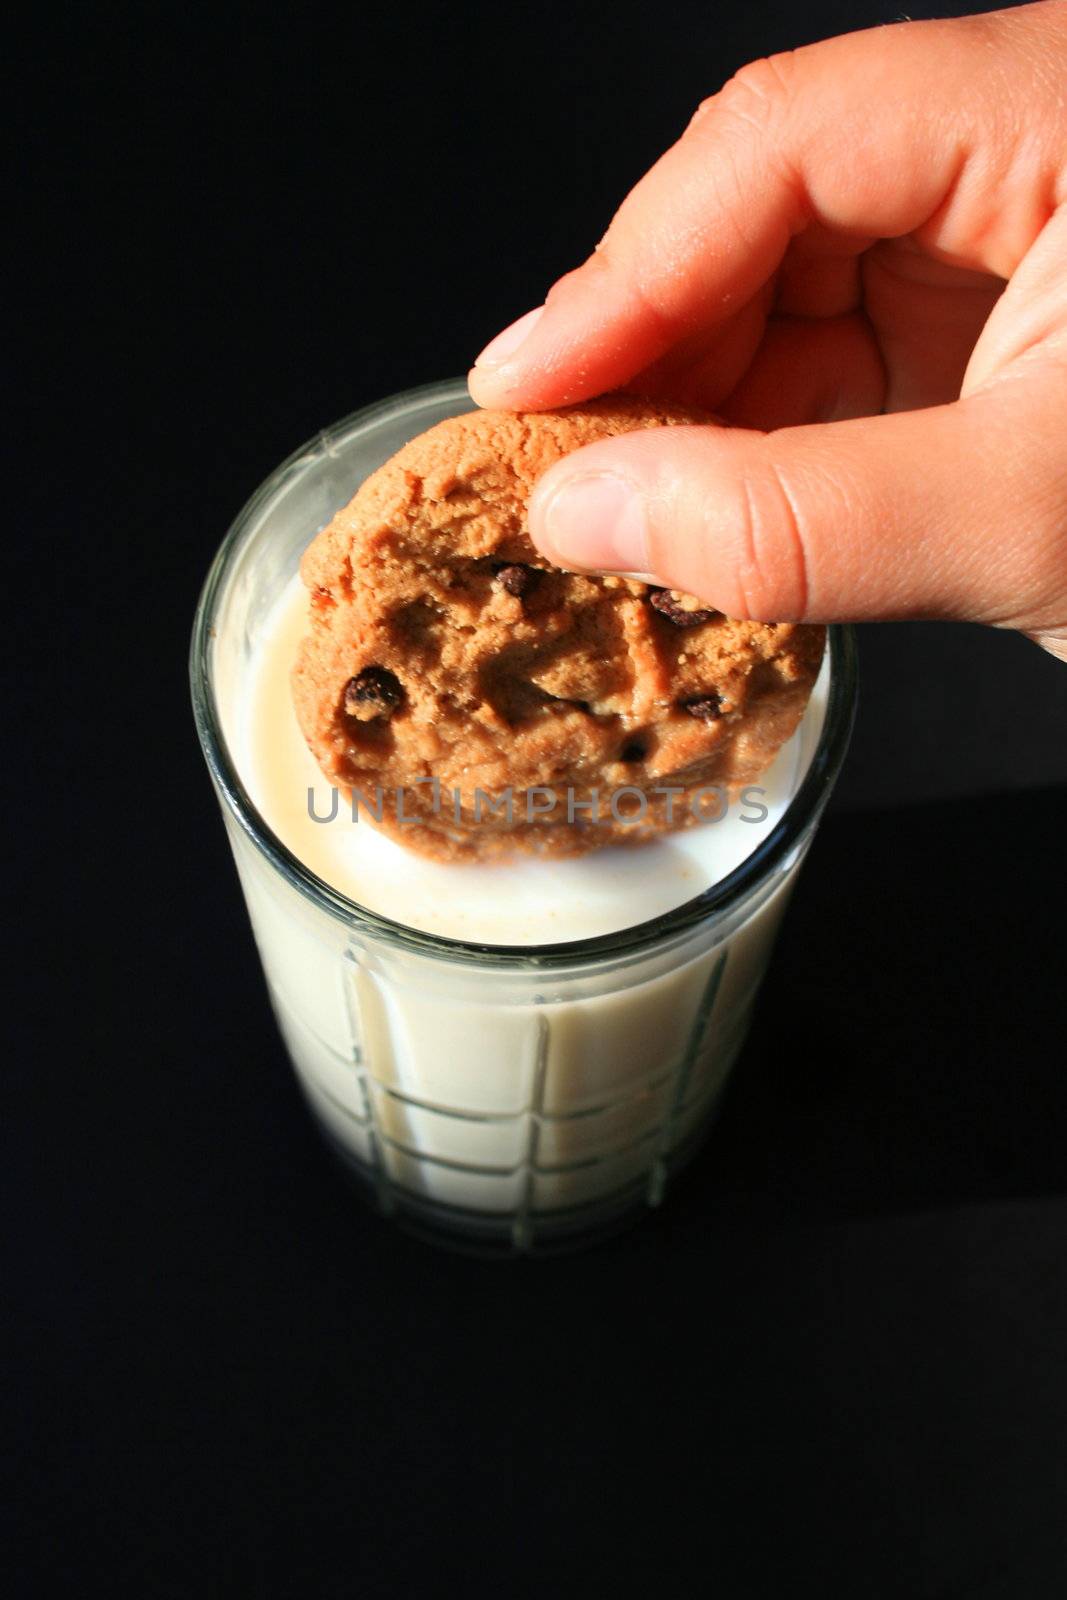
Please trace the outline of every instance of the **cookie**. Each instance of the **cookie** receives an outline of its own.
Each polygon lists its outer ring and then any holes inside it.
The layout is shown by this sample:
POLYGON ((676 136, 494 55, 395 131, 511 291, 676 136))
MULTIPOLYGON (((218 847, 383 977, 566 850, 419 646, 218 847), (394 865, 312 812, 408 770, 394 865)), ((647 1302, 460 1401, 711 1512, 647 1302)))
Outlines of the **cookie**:
POLYGON ((731 620, 694 597, 620 577, 596 577, 561 571, 538 554, 526 530, 526 505, 535 481, 553 462, 587 442, 640 428, 712 422, 695 412, 613 396, 574 407, 529 414, 477 411, 442 422, 409 443, 368 479, 306 550, 300 572, 310 594, 310 623, 291 676, 300 728, 328 781, 358 798, 359 814, 414 850, 445 860, 491 858, 518 849, 572 855, 611 843, 634 844, 718 814, 725 795, 757 780, 800 719, 823 654, 823 628, 731 620))

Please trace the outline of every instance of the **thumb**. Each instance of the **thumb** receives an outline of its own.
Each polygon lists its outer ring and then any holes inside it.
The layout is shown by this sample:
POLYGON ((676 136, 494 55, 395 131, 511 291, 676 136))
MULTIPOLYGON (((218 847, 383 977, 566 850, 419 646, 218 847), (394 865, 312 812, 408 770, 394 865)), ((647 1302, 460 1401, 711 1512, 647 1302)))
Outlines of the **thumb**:
POLYGON ((999 623, 1036 631, 1067 629, 1067 478, 1059 468, 1067 376, 1054 365, 1042 380, 1005 382, 940 408, 760 433, 723 427, 671 427, 643 430, 593 443, 559 461, 538 481, 528 509, 531 535, 543 554, 563 568, 630 573, 697 596, 729 615, 757 620, 854 620, 941 616, 999 623))

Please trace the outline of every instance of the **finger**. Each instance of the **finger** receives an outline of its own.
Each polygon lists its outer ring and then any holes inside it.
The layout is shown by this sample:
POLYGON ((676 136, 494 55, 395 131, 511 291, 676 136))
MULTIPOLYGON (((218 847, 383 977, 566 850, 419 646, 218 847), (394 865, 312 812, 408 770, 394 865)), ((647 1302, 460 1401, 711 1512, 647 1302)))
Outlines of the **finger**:
POLYGON ((761 620, 827 620, 945 616, 1048 629, 1067 623, 1067 481, 1059 469, 1067 372, 1053 364, 1039 378, 935 409, 787 429, 763 436, 746 430, 680 427, 638 431, 588 446, 556 463, 539 481, 530 504, 530 532, 544 555, 564 567, 651 575, 662 584, 693 594, 730 615, 761 620))
POLYGON ((539 316, 484 353, 469 378, 473 398, 485 405, 534 408, 571 402, 627 383, 681 339, 729 317, 778 267, 792 238, 809 224, 865 239, 915 234, 924 248, 948 263, 1008 277, 1047 217, 1047 196, 1061 173, 1065 112, 1055 75, 1035 65, 1034 38, 1067 27, 1064 7, 1030 6, 1019 12, 881 28, 836 39, 748 67, 702 107, 686 132, 630 193, 589 262, 555 284, 539 316))
POLYGON ((790 244, 777 275, 774 308, 777 314, 804 317, 839 316, 860 308, 863 298, 860 260, 873 240, 839 235, 813 221, 790 244))
POLYGON ((710 330, 700 330, 690 338, 679 341, 658 360, 643 370, 634 381, 634 391, 642 398, 661 397, 665 400, 690 405, 717 413, 748 370, 764 338, 775 289, 773 279, 769 281, 727 321, 710 330))
POLYGON ((862 258, 861 269, 864 288, 864 311, 877 338, 888 380, 884 404, 886 410, 901 410, 946 403, 958 397, 973 349, 1004 288, 1002 279, 929 260, 907 241, 881 241, 862 258))
POLYGON ((1065 308, 1067 301, 1067 173, 1065 169, 1059 206, 1053 210, 1031 249, 999 299, 972 352, 963 383, 963 394, 971 394, 1015 369, 1017 364, 1054 347, 1061 350, 1066 339, 1065 308))
POLYGON ((725 419, 739 426, 767 430, 873 414, 882 410, 887 385, 883 362, 869 323, 862 314, 855 313, 842 317, 822 319, 777 318, 770 322, 754 360, 726 403, 719 408, 725 419))

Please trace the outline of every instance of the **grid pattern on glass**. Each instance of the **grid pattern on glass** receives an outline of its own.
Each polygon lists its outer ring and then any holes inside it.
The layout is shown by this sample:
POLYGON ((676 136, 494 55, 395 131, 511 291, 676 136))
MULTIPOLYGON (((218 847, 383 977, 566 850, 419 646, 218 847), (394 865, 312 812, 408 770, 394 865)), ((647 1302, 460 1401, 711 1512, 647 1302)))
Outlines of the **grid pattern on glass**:
MULTIPOLYGON (((276 993, 272 998, 278 1022, 312 1108, 371 1181, 386 1211, 407 1196, 434 1205, 506 1216, 515 1249, 532 1245, 540 1217, 642 1188, 645 1201, 655 1205, 662 1195, 671 1154, 712 1108, 741 1039, 722 1040, 714 1053, 705 1048, 728 957, 724 950, 703 966, 701 999, 689 1018, 684 1048, 672 1063, 654 1065, 637 1087, 577 1111, 553 1112, 545 1108, 544 1095, 552 1032, 548 1007, 533 1008, 526 1021, 533 1064, 529 1102, 514 1113, 467 1112, 414 1099, 379 1079, 364 1049, 359 985, 349 972, 352 1028, 351 1050, 344 1057, 315 1037, 276 993)), ((359 959, 350 953, 349 967, 356 967, 359 959)))

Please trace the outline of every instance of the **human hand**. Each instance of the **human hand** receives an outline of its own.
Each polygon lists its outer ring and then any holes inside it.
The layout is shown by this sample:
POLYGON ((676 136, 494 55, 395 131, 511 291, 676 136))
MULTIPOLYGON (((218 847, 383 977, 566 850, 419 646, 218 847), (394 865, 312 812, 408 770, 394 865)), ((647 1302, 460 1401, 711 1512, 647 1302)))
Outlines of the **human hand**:
POLYGON ((543 309, 529 313, 487 346, 469 378, 479 404, 531 411, 578 401, 618 387, 710 407, 728 427, 651 429, 596 443, 562 460, 540 479, 530 505, 530 532, 543 553, 563 567, 644 574, 739 617, 774 621, 946 617, 1019 628, 1067 660, 1067 2, 1045 2, 960 20, 900 24, 842 37, 749 65, 700 108, 684 134, 630 193, 589 261, 554 284, 543 309))

